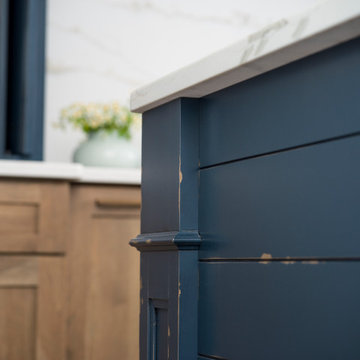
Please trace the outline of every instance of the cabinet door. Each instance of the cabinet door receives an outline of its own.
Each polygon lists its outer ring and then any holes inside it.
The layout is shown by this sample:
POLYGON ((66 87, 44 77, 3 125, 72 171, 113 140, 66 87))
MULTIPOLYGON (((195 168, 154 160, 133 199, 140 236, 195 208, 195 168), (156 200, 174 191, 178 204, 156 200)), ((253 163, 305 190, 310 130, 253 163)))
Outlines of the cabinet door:
POLYGON ((67 235, 68 229, 69 193, 69 186, 66 182, 50 181, 36 181, 0 180, 0 251, 5 252, 11 252, 32 253, 36 252, 49 253, 61 253, 65 252, 65 239, 67 235))
POLYGON ((69 280, 68 360, 80 360, 84 359, 103 360, 138 360, 139 335, 138 331, 139 317, 139 255, 135 248, 129 247, 129 241, 139 233, 140 191, 139 187, 113 186, 93 186, 80 184, 72 186, 72 236, 68 245, 67 258, 68 262, 69 280))
POLYGON ((64 306, 66 297, 64 279, 64 262, 62 257, 36 257, 0 256, 0 360, 65 360, 65 311, 64 306))

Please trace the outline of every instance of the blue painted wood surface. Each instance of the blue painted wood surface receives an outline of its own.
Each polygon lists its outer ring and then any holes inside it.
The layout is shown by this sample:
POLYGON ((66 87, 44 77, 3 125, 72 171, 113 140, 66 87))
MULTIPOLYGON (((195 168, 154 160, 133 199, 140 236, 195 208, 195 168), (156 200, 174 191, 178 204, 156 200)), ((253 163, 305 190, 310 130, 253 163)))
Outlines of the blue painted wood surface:
POLYGON ((197 230, 198 216, 197 200, 193 197, 198 194, 198 164, 199 160, 198 127, 198 101, 194 99, 179 99, 147 112, 143 116, 142 165, 142 198, 141 233, 166 232, 180 230, 197 230))
POLYGON ((344 44, 295 62, 215 93, 201 99, 200 140, 200 150, 201 166, 207 166, 227 161, 261 154, 360 131, 360 104, 358 97, 360 90, 360 39, 356 39, 344 44))
POLYGON ((179 99, 144 114, 143 123, 142 214, 141 234, 131 241, 131 245, 141 251, 141 303, 140 326, 140 360, 160 360, 164 359, 193 360, 197 358, 198 256, 198 248, 200 244, 200 237, 198 233, 198 191, 199 187, 198 172, 199 153, 198 146, 198 101, 194 99, 179 99))
POLYGON ((360 247, 358 237, 360 230, 360 168, 358 164, 360 156, 360 67, 360 38, 340 45, 200 99, 178 99, 146 112, 143 123, 143 179, 142 233, 130 243, 141 251, 141 333, 140 340, 141 360, 173 360, 302 359, 360 359, 360 314, 358 307, 360 296, 356 281, 360 270, 360 247), (198 250, 200 244, 200 274, 198 274, 198 250), (200 291, 198 304, 198 283, 200 291))
POLYGON ((171 309, 177 308, 178 302, 177 296, 178 280, 178 255, 176 251, 168 252, 146 252, 141 254, 141 294, 140 292, 141 304, 140 333, 140 359, 145 359, 154 360, 161 359, 160 354, 166 354, 171 351, 172 356, 176 356, 176 341, 178 333, 177 318, 171 309), (168 337, 168 331, 174 335, 168 337))
POLYGON ((149 233, 163 231, 173 231, 179 229, 179 211, 177 203, 178 202, 179 174, 179 121, 181 114, 179 101, 172 102, 148 112, 143 115, 143 128, 142 147, 142 198, 141 221, 141 233, 149 233), (154 209, 156 203, 156 212, 154 209))
POLYGON ((265 264, 249 263, 200 263, 199 333, 199 353, 206 355, 214 355, 231 360, 245 359, 250 360, 270 359, 315 360, 321 359, 334 360, 358 360, 360 356, 360 313, 359 309, 360 297, 360 289, 358 285, 358 279, 360 275, 360 262, 331 262, 308 264, 297 263, 293 264, 271 263, 265 264))
POLYGON ((200 200, 200 222, 199 227, 203 242, 200 251, 200 258, 223 257, 260 257, 264 253, 270 254, 274 257, 360 257, 360 169, 358 165, 360 157, 360 135, 350 138, 246 160, 212 168, 201 171, 200 200))

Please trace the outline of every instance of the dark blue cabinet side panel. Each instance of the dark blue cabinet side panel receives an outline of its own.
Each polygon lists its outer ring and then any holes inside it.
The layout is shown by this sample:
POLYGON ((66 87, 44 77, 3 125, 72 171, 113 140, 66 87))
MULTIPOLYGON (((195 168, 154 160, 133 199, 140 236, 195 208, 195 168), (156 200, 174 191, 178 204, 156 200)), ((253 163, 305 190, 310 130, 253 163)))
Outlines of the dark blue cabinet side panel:
POLYGON ((359 99, 360 89, 360 38, 295 62, 205 97, 201 101, 200 136, 200 156, 201 166, 207 166, 218 163, 269 152, 360 131, 360 103, 359 99))
POLYGON ((179 165, 179 207, 180 205, 179 229, 184 230, 193 230, 198 228, 198 199, 199 177, 198 169, 199 165, 199 104, 198 99, 181 98, 181 117, 180 144, 179 155, 181 158, 179 165))
POLYGON ((170 352, 171 357, 175 358, 177 353, 178 321, 177 317, 178 301, 178 296, 177 292, 178 284, 178 253, 174 251, 163 251, 161 252, 145 252, 141 253, 141 294, 140 341, 140 359, 155 360, 164 358, 162 356, 170 352))
POLYGON ((179 229, 179 210, 178 205, 179 189, 178 185, 179 177, 179 142, 180 120, 181 113, 180 100, 176 100, 165 105, 146 112, 143 117, 142 161, 142 199, 141 222, 141 233, 148 233, 166 231, 174 231, 179 229))
POLYGON ((200 250, 200 258, 222 257, 227 258, 259 257, 266 252, 274 257, 360 257, 360 168, 359 164, 360 154, 360 136, 344 139, 251 159, 244 160, 200 171, 199 231, 203 241, 200 250))
POLYGON ((198 166, 199 162, 198 129, 199 108, 197 99, 180 98, 164 105, 148 111, 143 114, 142 173, 142 200, 141 233, 167 232, 181 230, 192 231, 197 229, 198 217, 197 197, 198 191, 198 166))
POLYGON ((169 350, 168 341, 168 310, 158 308, 155 313, 156 319, 154 319, 156 326, 156 349, 155 353, 154 360, 161 359, 168 359, 168 348, 169 350))
POLYGON ((218 264, 200 263, 199 335, 199 354, 218 356, 230 360, 244 359, 249 360, 278 359, 305 360, 360 360, 360 289, 358 285, 360 262, 348 262, 309 264, 298 263, 289 265, 273 262, 269 264, 249 263, 224 263, 218 264))
POLYGON ((145 360, 171 359, 188 360, 195 360, 197 355, 197 316, 198 294, 198 272, 197 251, 192 250, 184 251, 142 251, 141 256, 141 272, 140 301, 141 305, 140 330, 140 359, 145 360))
POLYGON ((197 356, 197 316, 198 294, 198 248, 201 242, 198 232, 198 199, 199 177, 198 119, 199 109, 197 99, 181 98, 145 112, 143 118, 142 212, 141 233, 130 244, 141 251, 141 284, 140 345, 140 360, 174 359, 181 360, 195 360, 197 356))

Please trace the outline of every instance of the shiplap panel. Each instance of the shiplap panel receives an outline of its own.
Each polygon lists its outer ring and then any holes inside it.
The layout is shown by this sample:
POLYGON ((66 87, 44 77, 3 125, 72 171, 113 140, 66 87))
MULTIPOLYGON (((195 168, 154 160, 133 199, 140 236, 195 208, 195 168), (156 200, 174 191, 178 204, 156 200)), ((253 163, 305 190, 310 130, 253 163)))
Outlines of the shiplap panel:
POLYGON ((356 360, 360 359, 360 343, 359 338, 360 316, 359 308, 360 292, 358 281, 360 274, 360 262, 343 262, 305 263, 286 264, 275 262, 265 263, 200 263, 199 331, 199 354, 216 356, 220 359, 236 360, 240 359, 253 360, 273 359, 312 360, 324 359, 331 360, 347 359, 356 360))
POLYGON ((308 57, 207 96, 201 99, 200 136, 200 166, 207 166, 227 161, 270 152, 360 131, 360 103, 357 98, 360 91, 360 39, 358 38, 346 43, 308 57))
POLYGON ((241 161, 204 170, 200 174, 199 228, 203 242, 200 251, 200 258, 223 257, 227 258, 238 257, 260 257, 264 254, 274 257, 301 257, 305 256, 324 257, 360 257, 360 169, 359 165, 360 151, 360 136, 326 143, 241 161))

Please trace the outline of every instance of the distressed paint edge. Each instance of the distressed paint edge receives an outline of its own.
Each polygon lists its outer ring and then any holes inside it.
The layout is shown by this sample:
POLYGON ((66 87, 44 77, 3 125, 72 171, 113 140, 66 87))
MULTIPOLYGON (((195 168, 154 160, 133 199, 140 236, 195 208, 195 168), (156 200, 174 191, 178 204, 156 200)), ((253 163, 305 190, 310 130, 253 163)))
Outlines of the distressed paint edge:
POLYGON ((130 246, 134 247, 140 251, 157 251, 180 250, 197 250, 201 243, 201 238, 197 230, 192 231, 168 232, 150 233, 140 234, 129 242, 130 246))

